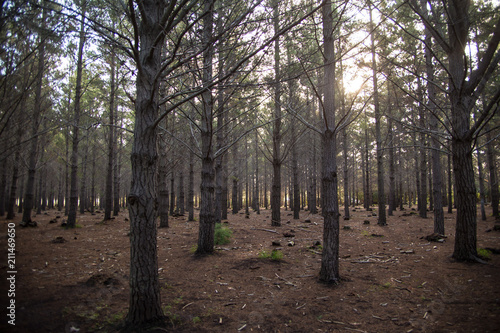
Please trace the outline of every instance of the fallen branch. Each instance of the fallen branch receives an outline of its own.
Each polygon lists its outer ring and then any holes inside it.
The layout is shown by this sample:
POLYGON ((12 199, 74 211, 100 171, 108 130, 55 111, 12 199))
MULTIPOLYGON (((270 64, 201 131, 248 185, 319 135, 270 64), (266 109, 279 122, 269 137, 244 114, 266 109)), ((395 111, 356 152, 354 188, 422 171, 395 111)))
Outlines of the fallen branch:
POLYGON ((249 228, 252 230, 256 230, 265 231, 273 233, 278 233, 277 231, 268 229, 258 228, 249 228))

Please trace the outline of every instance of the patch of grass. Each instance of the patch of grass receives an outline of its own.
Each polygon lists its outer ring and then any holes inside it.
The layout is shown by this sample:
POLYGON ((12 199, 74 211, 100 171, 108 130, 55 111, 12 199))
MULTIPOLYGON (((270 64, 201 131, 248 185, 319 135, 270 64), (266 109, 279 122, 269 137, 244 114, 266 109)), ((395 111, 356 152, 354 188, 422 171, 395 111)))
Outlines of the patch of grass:
POLYGON ((190 253, 194 254, 197 250, 197 244, 193 245, 190 249, 190 253))
POLYGON ((490 260, 492 252, 489 250, 482 248, 477 248, 477 252, 480 257, 485 260, 490 260))
POLYGON ((258 257, 261 259, 270 259, 274 261, 279 261, 283 259, 283 253, 279 250, 278 250, 275 249, 270 252, 263 250, 260 252, 259 253, 258 257))
POLYGON ((201 322, 201 318, 197 316, 195 318, 194 316, 192 320, 194 324, 200 323, 201 322))
POLYGON ((226 227, 222 226, 222 224, 220 223, 216 223, 215 226, 215 236, 214 234, 215 241, 215 245, 225 245, 229 243, 232 235, 232 230, 226 227))
POLYGON ((370 232, 366 230, 362 230, 361 234, 363 235, 361 236, 365 236, 370 237, 371 235, 371 233, 370 232))
POLYGON ((383 284, 382 287, 382 288, 387 289, 391 287, 392 286, 390 282, 387 282, 383 284))

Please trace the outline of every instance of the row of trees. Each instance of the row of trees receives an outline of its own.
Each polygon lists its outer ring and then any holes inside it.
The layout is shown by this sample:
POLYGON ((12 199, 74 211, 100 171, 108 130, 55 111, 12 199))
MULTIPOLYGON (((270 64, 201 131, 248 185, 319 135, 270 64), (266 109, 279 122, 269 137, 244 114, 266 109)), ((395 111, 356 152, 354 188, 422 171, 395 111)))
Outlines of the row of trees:
POLYGON ((457 206, 454 259, 476 261, 476 204, 479 192, 482 205, 491 200, 494 216, 498 216, 498 184, 496 176, 497 117, 500 98, 498 75, 500 31, 498 9, 487 2, 454 1, 449 3, 430 1, 383 2, 363 1, 323 1, 318 4, 256 0, 244 3, 236 1, 91 1, 58 2, 40 1, 9 1, 2 5, 0 28, 2 50, 0 139, 2 143, 0 191, 0 210, 7 206, 7 218, 12 218, 16 201, 23 210, 22 224, 29 225, 35 201, 65 207, 70 228, 75 225, 78 203, 82 212, 99 204, 108 220, 127 202, 131 229, 130 306, 126 321, 131 327, 162 319, 157 266, 156 226, 167 227, 169 214, 186 212, 193 221, 195 201, 199 208, 198 255, 214 252, 214 224, 227 217, 227 211, 271 206, 271 225, 280 226, 282 205, 292 208, 296 219, 303 206, 315 213, 318 205, 324 218, 324 239, 320 281, 339 282, 339 201, 344 204, 344 218, 349 218, 349 206, 362 202, 368 210, 375 202, 378 206, 378 223, 384 226, 398 205, 418 203, 419 216, 426 217, 428 207, 434 211, 434 232, 445 234, 443 207, 457 206))

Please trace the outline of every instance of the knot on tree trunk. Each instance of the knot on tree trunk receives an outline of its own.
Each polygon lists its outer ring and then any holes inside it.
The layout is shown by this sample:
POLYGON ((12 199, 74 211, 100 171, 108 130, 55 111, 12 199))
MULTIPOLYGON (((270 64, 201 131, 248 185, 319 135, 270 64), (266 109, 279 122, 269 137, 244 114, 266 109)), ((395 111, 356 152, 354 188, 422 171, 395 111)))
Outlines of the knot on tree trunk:
POLYGON ((138 195, 131 193, 128 197, 128 201, 130 205, 134 205, 138 200, 139 202, 139 198, 138 195))

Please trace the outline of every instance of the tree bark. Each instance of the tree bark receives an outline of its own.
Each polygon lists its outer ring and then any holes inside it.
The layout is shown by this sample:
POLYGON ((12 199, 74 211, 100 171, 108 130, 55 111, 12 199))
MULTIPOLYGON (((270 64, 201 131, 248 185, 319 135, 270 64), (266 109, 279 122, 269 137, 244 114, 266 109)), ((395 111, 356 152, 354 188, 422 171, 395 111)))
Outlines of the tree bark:
POLYGON ((182 216, 184 215, 185 211, 185 207, 184 205, 185 201, 184 182, 184 174, 182 170, 181 171, 179 177, 178 191, 179 195, 178 194, 177 204, 178 214, 182 216))
MULTIPOLYGON (((160 24, 161 18, 164 11, 164 4, 156 1, 144 1, 141 5, 144 13, 148 16, 142 18, 138 32, 139 42, 136 59, 137 67, 134 138, 131 157, 132 175, 131 187, 128 198, 130 222, 130 292, 129 311, 126 318, 126 323, 132 328, 160 320, 163 316, 162 312, 158 274, 157 243, 157 234, 156 221, 158 204, 156 191, 157 169, 157 131, 155 125, 158 114, 159 75, 161 68, 161 53, 164 37, 163 28, 160 24)), ((135 12, 131 12, 132 18, 135 19, 135 12)))
POLYGON ((260 205, 259 176, 259 164, 258 143, 258 134, 256 129, 254 133, 255 161, 255 184, 254 199, 254 203, 255 209, 257 214, 260 214, 260 205))
POLYGON ((174 167, 175 164, 174 159, 173 159, 171 163, 172 167, 171 165, 170 192, 170 200, 169 213, 172 217, 174 214, 176 198, 175 193, 174 187, 175 189, 175 183, 174 178, 175 180, 174 167))
MULTIPOLYGON (((271 208, 272 212, 271 217, 271 226, 281 226, 281 217, 280 213, 281 201, 281 155, 280 151, 281 141, 281 115, 280 96, 281 92, 280 75, 280 54, 279 37, 277 37, 274 46, 274 65, 275 77, 274 106, 273 139, 273 155, 272 160, 273 172, 273 176, 271 192, 271 208)), ((273 0, 272 4, 273 8, 273 15, 274 33, 277 34, 279 30, 279 3, 277 0, 273 0)))
POLYGON ((377 170, 378 204, 378 225, 384 226, 388 223, 386 221, 385 200, 385 185, 383 159, 383 152, 381 130, 381 119, 379 99, 378 82, 377 76, 378 72, 375 49, 375 39, 374 32, 375 30, 372 18, 372 13, 371 2, 369 2, 370 25, 372 33, 371 34, 371 45, 373 80, 373 86, 374 110, 376 133, 376 138, 377 170))
POLYGON ((323 240, 323 247, 319 280, 328 283, 338 283, 340 278, 339 267, 339 227, 338 186, 336 157, 335 108, 335 54, 333 32, 333 21, 332 4, 330 0, 327 0, 322 9, 323 25, 324 51, 324 104, 324 129, 322 135, 323 150, 322 173, 322 211, 324 219, 323 240))
POLYGON ((492 214, 496 220, 500 219, 499 211, 499 207, 500 195, 498 183, 497 170, 495 159, 495 152, 492 141, 491 133, 489 130, 488 125, 485 126, 487 145, 486 143, 487 155, 487 164, 489 172, 489 180, 491 200, 492 214))
POLYGON ((467 108, 472 101, 462 92, 466 74, 466 66, 464 62, 464 52, 467 36, 469 6, 452 2, 449 15, 449 29, 451 48, 448 53, 449 63, 448 67, 449 77, 449 95, 451 107, 451 124, 453 129, 452 144, 452 159, 456 190, 456 198, 455 202, 457 207, 456 227, 454 251, 452 257, 460 261, 477 260, 477 222, 476 191, 473 166, 472 149, 473 137, 469 134, 470 124, 470 113, 467 108))
POLYGON ((317 178, 316 171, 316 138, 315 133, 312 133, 313 137, 312 144, 313 142, 312 149, 312 168, 310 180, 311 183, 310 188, 310 199, 309 210, 311 214, 317 214, 316 190, 317 185, 316 176, 317 178))
MULTIPOLYGON (((348 164, 348 146, 347 131, 345 127, 342 132, 343 134, 343 155, 344 159, 343 172, 344 180, 343 178, 344 185, 343 183, 344 193, 344 220, 349 220, 350 218, 349 201, 349 191, 348 164)), ((352 195, 354 194, 353 192, 352 195)))
MULTIPOLYGON (((194 221, 194 156, 194 152, 190 149, 189 158, 189 164, 188 187, 188 196, 187 200, 188 220, 189 222, 194 221)), ((193 136, 191 133, 190 138, 190 145, 191 149, 195 149, 195 141, 193 136)), ((192 114, 194 117, 194 109, 192 109, 192 114)))
POLYGON ((452 154, 448 154, 447 157, 448 173, 447 171, 448 177, 448 208, 447 210, 450 215, 453 211, 453 200, 452 181, 452 169, 451 164, 452 154))
POLYGON ((396 172, 395 168, 394 145, 393 127, 392 122, 392 117, 389 117, 388 124, 388 140, 390 145, 389 150, 389 190, 388 215, 393 217, 393 213, 396 209, 396 186, 395 182, 396 172))
MULTIPOLYGON (((28 178, 25 191, 23 215, 21 223, 22 227, 28 225, 31 221, 31 215, 34 204, 34 190, 38 151, 38 136, 37 134, 40 123, 40 117, 42 110, 42 91, 43 79, 45 68, 45 37, 40 37, 38 57, 38 63, 34 105, 32 120, 31 136, 32 136, 28 165, 28 178)), ((45 29, 46 14, 46 10, 43 8, 42 17, 42 29, 45 29)))
POLYGON ((84 214, 88 206, 87 183, 87 173, 88 165, 87 167, 88 155, 88 132, 86 135, 86 143, 84 147, 83 159, 82 163, 83 169, 83 173, 80 184, 80 214, 84 214))
MULTIPOLYGON (((160 219, 159 228, 169 228, 169 204, 168 173, 168 169, 167 142, 165 137, 167 133, 163 133, 159 135, 159 153, 158 182, 158 198, 159 202, 158 213, 160 219)), ((167 118, 165 118, 165 123, 167 123, 167 118)))
MULTIPOLYGON (((14 157, 13 169, 12 174, 11 187, 7 209, 6 219, 9 220, 13 219, 15 216, 15 204, 17 196, 17 192, 19 173, 19 166, 21 155, 21 145, 24 129, 22 125, 24 122, 24 116, 23 112, 18 112, 18 128, 16 132, 16 151, 14 157)), ((21 103, 21 110, 25 110, 25 98, 21 103)), ((2 203, 0 199, 0 206, 2 203)))
POLYGON ((365 150, 364 169, 363 167, 365 178, 364 176, 365 182, 365 186, 364 191, 365 189, 364 205, 366 210, 371 210, 371 206, 372 202, 370 187, 371 189, 370 182, 370 173, 369 146, 368 135, 368 131, 365 127, 365 150))
MULTIPOLYGON (((215 186, 214 181, 215 175, 214 162, 214 155, 212 143, 213 135, 213 99, 211 90, 207 88, 202 94, 203 107, 201 125, 202 164, 201 177, 201 184, 200 191, 201 195, 200 206, 200 215, 197 254, 211 254, 214 250, 214 196, 215 186)), ((211 43, 213 26, 213 10, 214 0, 209 0, 204 2, 203 33, 203 38, 205 45, 203 56, 203 69, 202 78, 204 86, 208 87, 212 80, 213 43, 211 43)))
POLYGON ((104 220, 109 220, 111 217, 112 208, 113 204, 113 168, 115 163, 114 158, 115 153, 114 150, 114 133, 115 131, 114 126, 115 94, 115 55, 114 48, 112 45, 111 49, 110 68, 110 84, 109 107, 109 119, 108 148, 108 157, 105 192, 105 199, 104 220))
MULTIPOLYGON (((419 154, 420 152, 420 169, 420 186, 418 195, 419 209, 419 216, 422 218, 427 218, 427 162, 426 139, 426 134, 422 131, 420 134, 420 140, 419 145, 420 149, 419 154)), ((423 105, 419 105, 419 112, 420 128, 426 128, 423 105)), ((420 96, 424 96, 421 93, 420 96)))
POLYGON ((70 199, 67 224, 67 228, 74 228, 76 224, 76 219, 78 203, 78 187, 77 183, 78 161, 79 129, 81 107, 80 103, 82 92, 82 83, 81 85, 83 69, 83 52, 85 41, 85 25, 86 1, 83 1, 81 14, 82 18, 79 35, 79 43, 77 63, 76 83, 75 90, 73 126, 72 150, 71 157, 70 195, 70 199))
POLYGON ((232 214, 237 214, 239 210, 238 197, 238 176, 237 172, 239 171, 237 169, 238 147, 236 142, 233 147, 233 162, 232 191, 232 214))
POLYGON ((477 160, 478 168, 478 180, 479 184, 480 204, 481 216, 481 220, 486 221, 485 202, 484 182, 483 175, 483 170, 481 154, 478 147, 476 147, 477 160))
POLYGON ((0 216, 4 216, 5 214, 6 207, 7 189, 7 158, 3 159, 3 160, 1 164, 0 171, 0 216))

